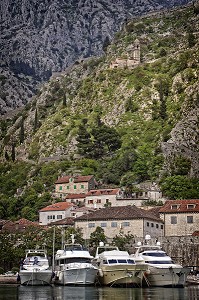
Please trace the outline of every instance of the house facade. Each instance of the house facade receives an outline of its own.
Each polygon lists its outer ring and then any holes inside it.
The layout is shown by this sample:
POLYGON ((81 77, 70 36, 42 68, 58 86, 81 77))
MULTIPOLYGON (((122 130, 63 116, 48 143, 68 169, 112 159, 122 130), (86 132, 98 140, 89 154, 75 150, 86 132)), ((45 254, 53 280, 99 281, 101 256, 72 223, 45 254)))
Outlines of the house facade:
POLYGON ((113 189, 106 189, 90 190, 86 195, 85 201, 85 205, 86 207, 95 208, 102 208, 106 206, 114 206, 116 205, 117 197, 119 196, 120 192, 120 188, 117 188, 113 189))
POLYGON ((75 228, 82 228, 83 238, 86 239, 90 238, 90 234, 95 231, 98 226, 103 228, 105 234, 108 238, 112 238, 118 234, 119 234, 121 230, 124 234, 132 234, 136 237, 143 237, 147 234, 149 234, 153 237, 157 238, 163 236, 164 228, 163 220, 148 212, 135 206, 122 206, 118 207, 108 207, 99 209, 93 212, 86 215, 83 215, 75 219, 75 228))
POLYGON ((199 230, 199 200, 195 199, 191 200, 167 200, 163 206, 159 211, 160 216, 164 222, 165 226, 164 227, 164 235, 167 236, 183 236, 192 235, 194 232, 199 230))
POLYGON ((75 176, 64 176, 59 178, 55 183, 55 196, 61 199, 63 199, 69 194, 79 194, 86 193, 90 190, 96 188, 96 182, 93 175, 86 176, 82 176, 79 175, 75 176))
POLYGON ((42 225, 47 225, 53 222, 61 220, 68 217, 71 217, 71 210, 72 210, 74 206, 75 205, 70 203, 64 202, 60 202, 53 204, 39 210, 39 224, 42 225))
POLYGON ((64 196, 64 201, 71 203, 73 203, 77 205, 80 204, 84 205, 85 203, 86 194, 85 193, 81 193, 79 194, 68 194, 65 198, 64 196))

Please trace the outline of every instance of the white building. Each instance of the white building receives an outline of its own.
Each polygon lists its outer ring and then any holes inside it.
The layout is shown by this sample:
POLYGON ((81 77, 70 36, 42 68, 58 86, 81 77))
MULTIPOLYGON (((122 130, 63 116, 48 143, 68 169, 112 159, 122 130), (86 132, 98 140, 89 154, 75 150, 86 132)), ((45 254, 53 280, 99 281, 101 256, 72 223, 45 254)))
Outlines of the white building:
POLYGON ((71 210, 73 209, 74 205, 74 204, 66 202, 59 202, 54 204, 53 204, 39 210, 39 224, 42 225, 46 225, 52 222, 64 219, 64 218, 71 217, 71 210))

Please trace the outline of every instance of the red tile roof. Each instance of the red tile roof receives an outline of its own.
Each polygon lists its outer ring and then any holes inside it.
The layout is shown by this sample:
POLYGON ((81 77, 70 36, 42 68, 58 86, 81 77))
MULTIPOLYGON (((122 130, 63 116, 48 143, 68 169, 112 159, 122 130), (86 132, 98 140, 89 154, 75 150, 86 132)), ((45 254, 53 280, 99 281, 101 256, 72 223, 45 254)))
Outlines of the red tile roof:
POLYGON ((74 225, 74 218, 70 217, 67 218, 64 218, 64 219, 53 222, 52 221, 49 225, 48 223, 49 226, 54 225, 71 225, 69 226, 74 225))
POLYGON ((39 222, 33 222, 23 218, 21 219, 20 219, 14 222, 10 221, 9 221, 3 226, 2 231, 9 232, 21 232, 25 231, 28 227, 33 226, 41 226, 37 223, 39 222))
POLYGON ((163 206, 159 211, 161 213, 175 213, 192 212, 199 212, 199 199, 191 199, 189 200, 167 200, 163 206), (188 209, 188 205, 192 205, 193 203, 193 208, 189 207, 188 209), (174 209, 174 205, 177 205, 176 209, 175 207, 174 209))
POLYGON ((75 183, 82 182, 89 182, 94 176, 92 175, 84 176, 78 175, 80 176, 64 176, 59 178, 55 183, 55 184, 64 183, 68 183, 71 177, 72 178, 73 178, 75 183))
POLYGON ((193 236, 199 236, 199 231, 194 231, 192 235, 193 236))
POLYGON ((59 203, 55 203, 43 208, 40 210, 39 210, 40 212, 51 211, 61 211, 66 210, 72 206, 74 206, 74 204, 66 202, 57 202, 59 203))
POLYGON ((73 193, 69 194, 64 198, 67 199, 78 199, 83 198, 83 200, 86 196, 86 194, 85 193, 75 194, 71 194, 73 193))
POLYGON ((109 207, 96 210, 96 211, 76 218, 75 221, 81 221, 86 220, 84 221, 91 220, 120 220, 141 219, 149 219, 159 221, 163 223, 163 221, 159 218, 147 211, 139 208, 133 205, 134 206, 127 206, 109 207))
POLYGON ((103 189, 91 190, 85 195, 88 196, 94 196, 109 195, 116 195, 120 190, 120 188, 117 188, 113 189, 103 189))

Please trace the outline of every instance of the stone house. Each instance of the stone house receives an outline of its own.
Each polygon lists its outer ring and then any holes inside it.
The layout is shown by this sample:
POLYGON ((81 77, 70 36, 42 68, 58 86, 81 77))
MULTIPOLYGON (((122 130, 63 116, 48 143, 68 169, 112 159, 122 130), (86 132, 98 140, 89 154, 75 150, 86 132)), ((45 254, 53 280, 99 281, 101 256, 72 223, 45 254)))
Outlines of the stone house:
POLYGON ((78 175, 76 176, 64 176, 59 178, 55 183, 55 191, 54 195, 59 198, 63 199, 69 194, 78 194, 85 193, 92 189, 96 188, 96 182, 93 175, 84 176, 78 175))
POLYGON ((86 207, 95 208, 102 208, 106 206, 115 206, 116 204, 117 197, 118 197, 121 191, 120 188, 115 188, 111 189, 103 189, 91 190, 86 194, 85 201, 85 205, 86 207))
POLYGON ((86 195, 85 193, 82 193, 78 194, 68 194, 65 198, 64 196, 64 201, 71 203, 73 203, 77 205, 79 204, 83 204, 84 206, 85 202, 86 195))
POLYGON ((199 201, 198 199, 194 199, 192 200, 167 200, 164 205, 160 208, 159 212, 160 216, 164 222, 165 226, 164 227, 164 235, 167 236, 183 236, 192 235, 194 232, 199 230, 199 201))
POLYGON ((56 221, 61 220, 68 217, 71 217, 71 210, 72 210, 74 206, 75 205, 67 202, 57 202, 59 203, 52 204, 39 210, 39 224, 42 225, 46 225, 56 221))
POLYGON ((125 67, 130 69, 135 67, 136 66, 140 63, 140 43, 138 39, 136 39, 133 43, 126 48, 126 51, 125 58, 119 57, 115 59, 115 60, 111 62, 110 67, 111 69, 118 68, 125 68, 125 67))
POLYGON ((13 222, 9 220, 5 221, 1 229, 2 232, 16 233, 16 232, 20 233, 19 232, 23 233, 24 232, 30 227, 39 227, 39 226, 38 222, 33 222, 28 220, 24 218, 22 218, 18 220, 13 222))
POLYGON ((75 219, 75 228, 82 228, 83 238, 88 239, 91 233, 95 231, 96 227, 102 227, 107 238, 112 238, 116 235, 121 231, 125 234, 131 233, 136 237, 143 237, 147 234, 157 238, 163 236, 164 229, 163 220, 151 213, 145 210, 139 208, 135 206, 119 206, 117 207, 108 207, 99 209, 93 212, 79 217, 75 219))

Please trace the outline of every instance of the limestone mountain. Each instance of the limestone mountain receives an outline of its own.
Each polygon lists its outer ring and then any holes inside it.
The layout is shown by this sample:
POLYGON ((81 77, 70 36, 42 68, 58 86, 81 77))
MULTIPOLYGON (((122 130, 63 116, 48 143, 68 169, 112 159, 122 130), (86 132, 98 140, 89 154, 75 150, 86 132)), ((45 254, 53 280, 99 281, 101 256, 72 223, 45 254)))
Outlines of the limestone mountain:
POLYGON ((2 193, 0 195, 0 216, 7 217, 12 215, 35 219, 38 210, 52 200, 49 192, 53 191, 54 183, 58 176, 65 174, 77 174, 88 175, 93 174, 99 183, 108 186, 123 186, 130 195, 136 183, 141 183, 148 180, 160 183, 164 193, 169 197, 187 199, 198 199, 199 195, 199 92, 199 7, 189 6, 132 18, 116 35, 103 56, 78 60, 64 71, 51 77, 49 81, 41 86, 39 91, 20 113, 11 118, 1 119, 1 146, 0 181, 2 193))
POLYGON ((102 55, 104 47, 111 41, 114 35, 124 24, 128 20, 137 15, 141 15, 151 11, 165 9, 188 3, 188 0, 158 0, 154 1, 148 0, 120 0, 116 1, 108 0, 81 0, 77 1, 71 0, 32 1, 22 0, 5 0, 0 2, 0 9, 1 17, 0 24, 1 28, 0 45, 0 83, 1 87, 0 98, 0 114, 4 114, 22 106, 29 101, 43 81, 48 80, 53 73, 63 71, 75 61, 80 58, 102 55))

